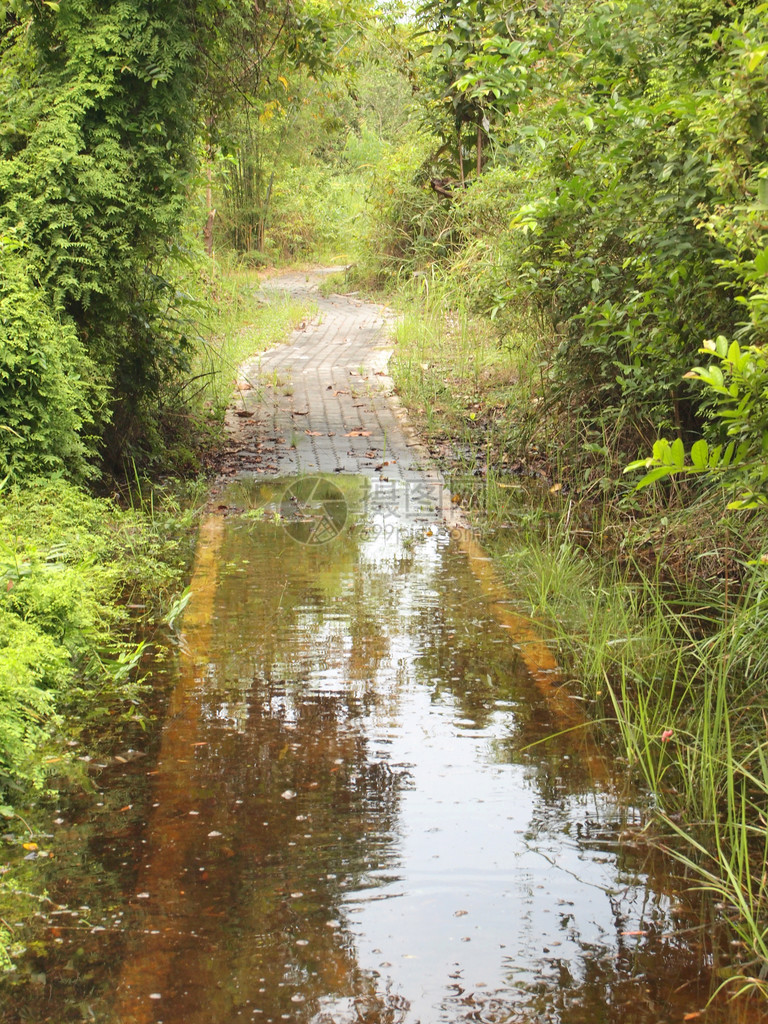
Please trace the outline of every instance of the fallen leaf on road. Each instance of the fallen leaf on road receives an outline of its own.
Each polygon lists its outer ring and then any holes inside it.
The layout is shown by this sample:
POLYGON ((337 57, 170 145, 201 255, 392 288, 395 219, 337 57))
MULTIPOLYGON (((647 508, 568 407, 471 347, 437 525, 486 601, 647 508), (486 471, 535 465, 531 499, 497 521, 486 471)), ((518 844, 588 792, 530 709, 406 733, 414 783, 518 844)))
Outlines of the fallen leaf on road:
POLYGON ((346 437, 367 437, 371 436, 371 431, 358 430, 354 430, 349 432, 344 435, 346 437))
POLYGON ((306 435, 315 437, 316 436, 322 436, 323 432, 317 431, 304 430, 306 435))

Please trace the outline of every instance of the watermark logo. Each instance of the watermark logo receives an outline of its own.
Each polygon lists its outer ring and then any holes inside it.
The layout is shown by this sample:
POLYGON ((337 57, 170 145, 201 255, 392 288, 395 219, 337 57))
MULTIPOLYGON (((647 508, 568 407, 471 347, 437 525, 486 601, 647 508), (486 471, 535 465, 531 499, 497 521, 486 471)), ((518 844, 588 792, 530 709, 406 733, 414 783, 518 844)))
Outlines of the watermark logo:
POLYGON ((302 544, 318 546, 327 544, 335 540, 346 526, 349 514, 348 504, 342 490, 330 479, 318 475, 298 478, 284 491, 281 502, 280 514, 285 532, 295 541, 302 544))
POLYGON ((456 492, 450 489, 442 478, 418 478, 407 480, 367 479, 363 484, 358 477, 345 489, 327 475, 315 474, 297 478, 282 492, 275 520, 296 543, 312 546, 327 545, 339 538, 353 519, 361 528, 361 535, 367 539, 396 537, 411 538, 418 535, 433 536, 436 530, 457 537, 478 531, 468 523, 459 506, 456 492))

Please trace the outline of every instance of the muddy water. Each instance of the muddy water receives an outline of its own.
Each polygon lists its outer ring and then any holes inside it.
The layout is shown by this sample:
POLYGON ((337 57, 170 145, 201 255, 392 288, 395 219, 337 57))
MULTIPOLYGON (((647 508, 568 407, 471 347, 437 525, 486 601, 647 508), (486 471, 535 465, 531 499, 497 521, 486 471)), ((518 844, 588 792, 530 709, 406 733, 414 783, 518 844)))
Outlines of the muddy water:
POLYGON ((45 1020, 96 1019, 106 1024, 229 1024, 288 1021, 304 1024, 391 1024, 660 1022, 741 1020, 727 1005, 704 1011, 713 978, 707 932, 633 835, 639 817, 623 786, 581 728, 563 732, 562 693, 557 700, 530 673, 524 649, 481 586, 464 549, 428 514, 404 518, 383 512, 369 481, 342 477, 315 501, 286 490, 291 482, 234 484, 203 528, 184 633, 180 672, 155 756, 128 775, 139 814, 131 829, 92 838, 91 871, 122 875, 123 897, 112 896, 73 938, 57 937, 91 973, 91 993, 65 1014, 66 985, 48 986, 45 1020))

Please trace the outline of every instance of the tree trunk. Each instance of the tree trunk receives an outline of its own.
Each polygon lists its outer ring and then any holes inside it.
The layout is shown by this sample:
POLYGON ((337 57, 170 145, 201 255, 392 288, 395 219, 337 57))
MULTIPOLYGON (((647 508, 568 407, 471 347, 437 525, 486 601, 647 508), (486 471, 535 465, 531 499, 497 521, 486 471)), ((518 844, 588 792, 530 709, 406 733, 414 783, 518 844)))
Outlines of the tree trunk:
POLYGON ((460 181, 462 188, 465 186, 465 177, 463 153, 462 138, 462 129, 463 125, 460 120, 457 127, 458 141, 458 153, 460 177, 460 181))
POLYGON ((205 251, 209 258, 213 258, 213 226, 216 214, 216 210, 212 206, 212 160, 209 159, 208 165, 206 171, 206 207, 208 211, 207 217, 203 232, 205 251))

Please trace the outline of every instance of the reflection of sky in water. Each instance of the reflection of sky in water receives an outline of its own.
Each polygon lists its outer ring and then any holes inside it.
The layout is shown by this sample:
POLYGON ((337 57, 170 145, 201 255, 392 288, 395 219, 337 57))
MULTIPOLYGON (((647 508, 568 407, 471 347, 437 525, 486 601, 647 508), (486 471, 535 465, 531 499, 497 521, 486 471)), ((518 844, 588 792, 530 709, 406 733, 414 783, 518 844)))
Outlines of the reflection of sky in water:
POLYGON ((428 1021, 458 981, 466 989, 508 990, 510 981, 540 979, 547 952, 558 958, 576 958, 584 944, 610 944, 615 934, 618 908, 623 906, 622 925, 627 931, 640 928, 636 892, 612 893, 628 884, 617 878, 614 858, 592 851, 564 833, 576 823, 600 821, 602 815, 612 816, 610 803, 597 797, 571 797, 560 808, 540 813, 540 799, 520 765, 499 765, 489 759, 489 738, 501 728, 468 731, 455 725, 457 710, 450 699, 434 704, 425 688, 414 687, 401 694, 398 720, 388 729, 373 729, 370 738, 373 750, 385 745, 388 758, 395 764, 409 763, 410 784, 401 795, 397 825, 398 842, 393 881, 347 896, 348 927, 356 939, 359 966, 393 980, 395 989, 410 1001, 412 1020, 428 1021))

